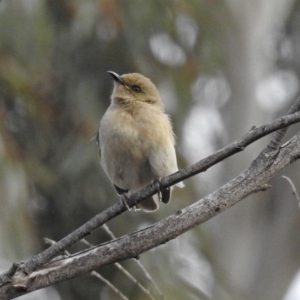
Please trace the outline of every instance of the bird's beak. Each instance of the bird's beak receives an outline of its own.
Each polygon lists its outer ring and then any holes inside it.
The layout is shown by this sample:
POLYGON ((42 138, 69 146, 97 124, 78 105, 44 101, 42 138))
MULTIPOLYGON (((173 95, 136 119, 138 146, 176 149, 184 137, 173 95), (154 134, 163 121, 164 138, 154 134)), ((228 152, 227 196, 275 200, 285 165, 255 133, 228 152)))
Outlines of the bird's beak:
POLYGON ((121 76, 116 73, 112 71, 107 71, 113 78, 115 82, 120 83, 118 84, 124 85, 124 82, 121 76))

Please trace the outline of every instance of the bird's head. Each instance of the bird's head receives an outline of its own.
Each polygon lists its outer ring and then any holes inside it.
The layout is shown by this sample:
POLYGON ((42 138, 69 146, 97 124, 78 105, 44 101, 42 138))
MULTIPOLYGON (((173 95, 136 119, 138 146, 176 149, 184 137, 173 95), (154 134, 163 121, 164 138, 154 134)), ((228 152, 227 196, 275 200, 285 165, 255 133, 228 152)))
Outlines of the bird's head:
POLYGON ((125 104, 128 103, 137 102, 148 103, 149 105, 153 105, 162 107, 162 102, 159 93, 157 89, 150 79, 138 73, 133 73, 125 74, 121 76, 114 72, 108 70, 108 72, 113 78, 115 83, 113 92, 112 97, 112 102, 115 103, 125 104))

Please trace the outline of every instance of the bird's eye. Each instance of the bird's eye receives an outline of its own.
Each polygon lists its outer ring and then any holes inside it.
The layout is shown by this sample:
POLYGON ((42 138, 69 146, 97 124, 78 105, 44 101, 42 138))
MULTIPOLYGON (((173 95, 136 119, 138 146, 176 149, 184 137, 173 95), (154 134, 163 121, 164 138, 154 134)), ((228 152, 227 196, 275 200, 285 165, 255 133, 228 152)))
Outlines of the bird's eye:
POLYGON ((141 92, 141 88, 139 86, 135 85, 134 85, 131 87, 134 92, 139 93, 141 92))

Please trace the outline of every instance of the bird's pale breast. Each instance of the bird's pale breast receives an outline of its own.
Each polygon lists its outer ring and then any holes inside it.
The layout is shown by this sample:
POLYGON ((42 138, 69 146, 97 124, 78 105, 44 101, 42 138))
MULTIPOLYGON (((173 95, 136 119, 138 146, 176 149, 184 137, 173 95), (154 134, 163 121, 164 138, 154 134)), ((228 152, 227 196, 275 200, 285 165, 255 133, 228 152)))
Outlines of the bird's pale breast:
POLYGON ((151 182, 154 179, 168 175, 177 170, 177 166, 172 129, 167 116, 162 112, 155 108, 151 108, 145 113, 139 114, 138 109, 134 115, 118 107, 110 107, 102 119, 100 126, 100 136, 101 160, 103 167, 111 181, 122 189, 136 190, 151 182))

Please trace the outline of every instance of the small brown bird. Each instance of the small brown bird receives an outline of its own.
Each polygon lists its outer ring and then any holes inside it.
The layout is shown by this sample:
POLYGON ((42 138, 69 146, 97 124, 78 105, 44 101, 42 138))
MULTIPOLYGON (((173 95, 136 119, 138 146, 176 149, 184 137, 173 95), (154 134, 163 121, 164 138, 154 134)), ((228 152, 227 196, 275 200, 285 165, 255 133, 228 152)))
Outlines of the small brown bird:
MULTIPOLYGON (((177 162, 174 146, 175 144, 174 136, 169 117, 164 112, 163 104, 158 91, 154 84, 147 78, 141 74, 135 73, 125 74, 121 76, 114 72, 108 71, 114 80, 114 87, 111 99, 111 104, 104 115, 100 123, 99 131, 96 138, 100 148, 101 163, 105 172, 113 184, 118 194, 127 196, 151 183, 178 171, 177 162)), ((172 187, 162 191, 159 197, 155 195, 144 200, 135 208, 150 212, 158 209, 158 198, 164 203, 168 203, 171 199, 172 187)), ((183 188, 183 183, 180 183, 176 185, 183 188)))

